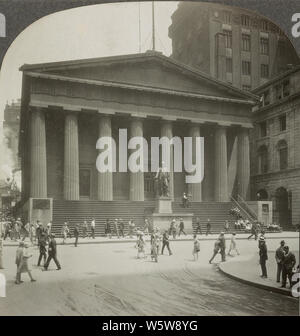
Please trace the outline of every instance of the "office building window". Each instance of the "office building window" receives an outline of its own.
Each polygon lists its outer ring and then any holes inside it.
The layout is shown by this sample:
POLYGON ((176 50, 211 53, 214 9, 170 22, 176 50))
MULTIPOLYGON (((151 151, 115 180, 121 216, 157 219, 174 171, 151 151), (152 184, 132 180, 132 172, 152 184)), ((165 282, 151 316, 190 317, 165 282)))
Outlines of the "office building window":
POLYGON ((258 150, 258 159, 259 169, 259 173, 263 174, 268 172, 268 150, 266 146, 264 145, 262 145, 258 150))
POLYGON ((241 24, 244 26, 249 27, 250 25, 250 17, 247 15, 242 15, 241 18, 241 24))
POLYGON ((232 73, 233 66, 232 59, 233 58, 226 58, 226 72, 228 73, 232 73))
POLYGON ((231 12, 227 11, 224 11, 223 14, 224 23, 229 24, 231 23, 231 12))
POLYGON ((228 30, 224 30, 223 32, 225 36, 225 47, 228 48, 232 48, 232 31, 228 30))
POLYGON ((265 64, 261 64, 261 77, 264 78, 269 78, 269 65, 265 64))
POLYGON ((281 100, 283 96, 282 89, 282 85, 277 85, 276 87, 275 85, 275 90, 276 98, 277 100, 281 100))
POLYGON ((278 147, 279 165, 280 170, 284 170, 288 168, 288 148, 287 144, 285 140, 281 140, 278 142, 277 149, 278 147))
POLYGON ((259 125, 260 129, 260 137, 266 137, 267 135, 267 124, 265 120, 263 123, 262 121, 259 125))
POLYGON ((262 96, 263 102, 263 106, 266 106, 270 104, 270 90, 268 90, 264 92, 262 96))
POLYGON ((283 96, 285 97, 290 95, 290 84, 289 80, 285 81, 283 83, 283 96))
POLYGON ((251 62, 249 61, 242 61, 242 74, 245 75, 251 75, 251 62))
POLYGON ((245 51, 250 51, 251 49, 251 39, 250 35, 246 34, 242 34, 242 50, 245 51))
POLYGON ((264 20, 262 20, 261 23, 261 30, 266 31, 270 30, 269 29, 269 25, 268 21, 264 20))
POLYGON ((260 38, 260 53, 264 55, 269 55, 269 39, 267 38, 260 38))
POLYGON ((279 117, 279 127, 281 132, 286 130, 286 115, 283 115, 279 117))

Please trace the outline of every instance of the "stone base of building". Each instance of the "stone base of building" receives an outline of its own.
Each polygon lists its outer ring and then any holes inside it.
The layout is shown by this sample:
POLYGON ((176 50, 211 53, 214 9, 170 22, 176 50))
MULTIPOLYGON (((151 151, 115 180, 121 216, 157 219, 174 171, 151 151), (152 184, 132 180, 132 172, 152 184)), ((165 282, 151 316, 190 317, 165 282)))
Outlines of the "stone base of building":
POLYGON ((155 213, 152 215, 152 219, 154 227, 158 227, 159 228, 161 233, 165 230, 169 230, 172 219, 176 218, 176 223, 179 223, 180 218, 182 218, 184 223, 184 230, 186 234, 192 234, 193 232, 193 225, 192 227, 193 218, 194 214, 190 213, 160 213, 155 213))
POLYGON ((23 209, 23 219, 27 222, 34 223, 38 220, 43 224, 45 225, 51 221, 52 221, 53 211, 53 199, 51 198, 29 198, 27 202, 24 204, 23 209))
POLYGON ((157 199, 156 207, 155 212, 161 214, 172 214, 172 199, 169 197, 161 197, 157 199))

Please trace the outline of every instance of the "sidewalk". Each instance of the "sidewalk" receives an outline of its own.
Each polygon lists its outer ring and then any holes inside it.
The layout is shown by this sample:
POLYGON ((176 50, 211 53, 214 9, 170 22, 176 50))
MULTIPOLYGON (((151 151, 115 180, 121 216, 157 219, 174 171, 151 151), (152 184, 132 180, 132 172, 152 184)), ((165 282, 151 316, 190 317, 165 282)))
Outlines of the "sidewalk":
MULTIPOLYGON (((287 288, 280 288, 281 284, 276 282, 276 278, 277 266, 275 260, 275 251, 268 251, 268 260, 267 264, 268 278, 266 279, 260 277, 261 272, 257 253, 254 255, 237 256, 233 257, 227 257, 227 261, 224 263, 220 263, 219 266, 220 271, 229 277, 241 282, 249 285, 267 290, 271 292, 274 292, 289 296, 292 296, 288 281, 287 282, 287 288)), ((299 251, 293 251, 296 255, 299 255, 299 251)))
MULTIPOLYGON (((79 238, 78 244, 96 244, 119 243, 136 243, 136 237, 131 238, 127 236, 125 238, 121 238, 113 237, 114 238, 100 237, 99 236, 94 239, 90 238, 79 238)), ((299 238, 299 232, 283 232, 279 233, 266 233, 267 239, 293 239, 299 238)), ((218 238, 219 234, 211 234, 207 236, 204 234, 200 235, 197 235, 200 241, 213 241, 218 238)), ((190 241, 193 239, 193 235, 190 234, 185 236, 183 235, 174 240, 170 235, 170 241, 190 241)), ((12 241, 8 239, 2 242, 4 246, 18 246, 18 241, 12 241)), ((249 233, 237 233, 236 240, 243 240, 248 239, 249 233)), ((67 245, 74 245, 74 238, 68 238, 65 243, 67 245)), ((62 245, 62 238, 58 237, 56 240, 58 245, 62 245)), ((231 235, 230 233, 225 234, 226 239, 230 239, 231 235)), ((146 241, 150 240, 150 236, 146 234, 146 241)), ((28 238, 25 240, 28 241, 28 238)))

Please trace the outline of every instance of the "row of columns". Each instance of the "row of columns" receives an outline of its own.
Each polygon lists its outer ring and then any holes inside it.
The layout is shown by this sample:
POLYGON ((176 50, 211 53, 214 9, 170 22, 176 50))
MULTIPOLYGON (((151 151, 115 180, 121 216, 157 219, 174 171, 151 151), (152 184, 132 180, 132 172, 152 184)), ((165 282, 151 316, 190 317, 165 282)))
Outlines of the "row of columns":
MULTIPOLYGON (((36 109, 31 112, 31 168, 30 191, 31 197, 42 198, 47 198, 47 174, 46 141, 45 116, 41 110, 36 109)), ((68 113, 65 118, 64 155, 64 198, 67 200, 79 200, 79 155, 78 132, 78 118, 76 113, 68 113)), ((229 201, 227 151, 227 130, 225 126, 217 126, 215 133, 215 166, 214 197, 215 201, 222 202, 229 201)), ((237 168, 238 190, 239 195, 246 199, 248 194, 250 175, 249 136, 247 129, 241 128, 238 134, 238 155, 237 168)), ((107 172, 103 173, 98 173, 98 200, 110 201, 113 200, 113 176, 112 172, 107 172)), ((130 200, 135 201, 144 201, 144 176, 143 172, 130 173, 130 200)), ((99 137, 111 137, 112 133, 111 118, 103 114, 99 121, 99 137)), ((141 119, 133 118, 130 125, 130 137, 138 136, 143 138, 143 123, 141 119)), ((202 201, 202 183, 193 183, 189 185, 189 192, 192 196, 192 201, 202 201)), ((164 121, 161 126, 161 137, 166 137, 170 139, 173 137, 172 121, 164 121)), ((189 131, 189 135, 194 141, 196 137, 200 137, 200 129, 199 125, 192 124, 189 131)), ((171 168, 170 177, 170 197, 174 198, 174 173, 171 168)), ((195 163, 196 148, 193 144, 193 151, 191 154, 195 163)), ((173 168, 173 154, 171 150, 170 164, 173 168)))

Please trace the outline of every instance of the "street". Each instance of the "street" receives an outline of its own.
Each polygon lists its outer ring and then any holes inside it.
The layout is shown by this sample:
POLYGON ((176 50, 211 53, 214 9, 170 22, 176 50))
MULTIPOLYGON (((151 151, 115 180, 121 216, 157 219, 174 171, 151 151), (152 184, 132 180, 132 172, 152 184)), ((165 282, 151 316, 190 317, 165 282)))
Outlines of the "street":
MULTIPOLYGON (((168 256, 166 250, 164 256, 159 256, 158 263, 152 262, 149 255, 144 259, 136 259, 136 250, 133 243, 90 244, 80 245, 76 248, 72 245, 58 246, 58 257, 63 268, 59 272, 52 261, 47 272, 35 266, 38 258, 38 251, 36 247, 32 248, 33 275, 38 281, 31 283, 27 274, 22 274, 23 284, 15 285, 15 267, 14 262, 16 247, 6 247, 4 254, 4 273, 7 280, 7 298, 0 298, 0 315, 298 315, 298 300, 242 284, 225 276, 218 271, 217 264, 220 260, 220 255, 216 257, 215 264, 210 265, 208 261, 213 249, 213 241, 201 241, 201 249, 198 262, 194 262, 192 254, 193 242, 189 241, 171 242, 173 256, 168 256)), ((248 253, 257 253, 257 241, 238 240, 238 245, 242 255, 248 253)), ((268 242, 269 250, 275 249, 280 240, 271 238, 268 242)), ((294 251, 298 248, 298 239, 291 239, 288 243, 294 251)), ((150 246, 148 242, 145 250, 149 253, 150 246)), ((256 276, 260 275, 259 264, 256 276)), ((271 258, 268 263, 274 263, 271 258)))

